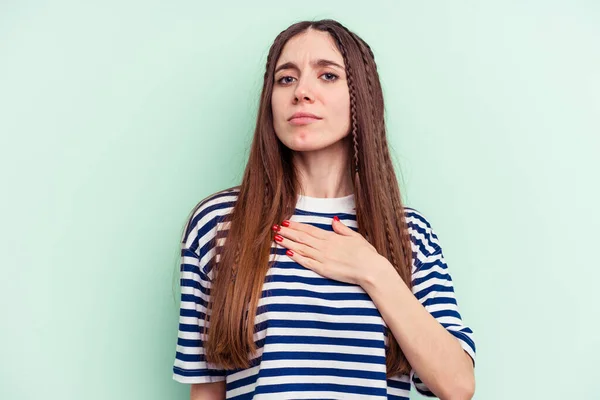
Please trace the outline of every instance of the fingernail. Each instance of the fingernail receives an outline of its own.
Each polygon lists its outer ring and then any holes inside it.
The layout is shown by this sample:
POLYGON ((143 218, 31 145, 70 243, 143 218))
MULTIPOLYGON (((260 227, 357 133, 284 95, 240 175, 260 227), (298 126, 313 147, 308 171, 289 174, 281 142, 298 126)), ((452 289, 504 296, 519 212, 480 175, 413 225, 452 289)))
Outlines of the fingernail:
POLYGON ((285 227, 289 227, 290 223, 288 220, 284 220, 282 223, 283 226, 285 227))
POLYGON ((286 255, 290 256, 290 257, 294 255, 293 251, 292 251, 288 249, 286 252, 286 255))
POLYGON ((280 226, 278 225, 273 225, 272 230, 276 232, 278 232, 280 230, 280 226))
POLYGON ((341 220, 336 216, 334 216, 334 220, 339 221, 341 220))
POLYGON ((274 239, 276 240, 274 241, 280 242, 284 239, 283 238, 281 235, 277 234, 278 235, 275 235, 274 239))

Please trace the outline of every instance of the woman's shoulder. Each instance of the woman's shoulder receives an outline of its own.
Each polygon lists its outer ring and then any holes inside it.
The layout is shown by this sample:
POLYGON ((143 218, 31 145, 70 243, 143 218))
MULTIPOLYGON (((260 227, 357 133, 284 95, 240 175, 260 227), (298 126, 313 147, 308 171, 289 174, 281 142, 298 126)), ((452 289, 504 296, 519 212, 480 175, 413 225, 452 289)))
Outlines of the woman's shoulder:
POLYGON ((439 240, 428 218, 420 211, 414 208, 404 206, 404 213, 413 248, 416 251, 422 255, 430 255, 435 253, 441 251, 439 240))
POLYGON ((222 223, 232 211, 239 193, 239 186, 235 186, 212 193, 201 200, 195 205, 187 217, 186 226, 183 236, 182 241, 187 242, 192 235, 201 237, 215 229, 218 224, 222 223))
POLYGON ((416 209, 412 207, 404 206, 404 213, 407 223, 414 225, 420 226, 424 228, 431 228, 431 225, 428 220, 423 213, 416 209))
POLYGON ((237 199, 240 190, 240 186, 234 186, 211 194, 199 201, 192 211, 192 215, 199 215, 219 210, 223 210, 231 208, 237 199))

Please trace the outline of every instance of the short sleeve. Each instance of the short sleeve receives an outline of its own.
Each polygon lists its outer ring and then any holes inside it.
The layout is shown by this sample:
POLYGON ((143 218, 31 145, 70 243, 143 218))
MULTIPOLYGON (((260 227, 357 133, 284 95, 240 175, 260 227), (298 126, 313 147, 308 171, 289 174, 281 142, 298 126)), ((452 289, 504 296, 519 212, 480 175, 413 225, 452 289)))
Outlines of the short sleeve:
MULTIPOLYGON (((473 332, 463 321, 460 312, 450 273, 437 236, 426 219, 418 212, 412 209, 407 218, 413 247, 414 262, 412 272, 412 292, 431 315, 450 333, 458 340, 462 348, 471 358, 475 363, 475 355, 476 349, 473 332)), ((413 370, 411 374, 412 381, 419 393, 426 396, 435 397, 434 393, 430 391, 413 370)))
POLYGON ((205 271, 206 260, 211 256, 212 251, 207 253, 206 249, 209 247, 207 239, 211 234, 211 230, 202 222, 202 213, 197 213, 191 218, 181 241, 180 276, 181 293, 179 323, 175 361, 173 367, 173 379, 182 383, 205 383, 221 381, 225 380, 225 370, 219 368, 206 362, 204 348, 203 335, 201 329, 205 323, 204 319, 210 297, 211 282, 205 271))

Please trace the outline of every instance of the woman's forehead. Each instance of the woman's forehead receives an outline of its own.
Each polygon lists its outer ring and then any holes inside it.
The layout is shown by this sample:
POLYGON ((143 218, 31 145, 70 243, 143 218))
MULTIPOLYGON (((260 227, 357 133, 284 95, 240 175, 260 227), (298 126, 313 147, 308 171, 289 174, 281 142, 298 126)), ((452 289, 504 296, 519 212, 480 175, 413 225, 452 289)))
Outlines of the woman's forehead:
POLYGON ((288 40, 284 47, 278 60, 278 64, 290 62, 300 63, 301 62, 313 62, 319 59, 330 60, 343 66, 343 58, 336 46, 333 38, 329 33, 320 31, 309 30, 295 36, 288 40))

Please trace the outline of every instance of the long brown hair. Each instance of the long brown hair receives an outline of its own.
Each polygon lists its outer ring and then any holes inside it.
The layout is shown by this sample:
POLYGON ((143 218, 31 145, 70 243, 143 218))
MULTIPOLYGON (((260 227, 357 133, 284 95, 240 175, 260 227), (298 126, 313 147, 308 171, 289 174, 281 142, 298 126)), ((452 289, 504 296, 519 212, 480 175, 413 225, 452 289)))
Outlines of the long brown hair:
MULTIPOLYGON (((351 137, 349 171, 353 176, 358 231, 392 264, 407 286, 411 289, 411 274, 412 252, 398 183, 391 160, 386 137, 383 94, 373 53, 367 43, 338 22, 330 19, 316 21, 304 21, 293 24, 277 36, 269 51, 255 130, 249 157, 233 210, 226 217, 228 231, 218 233, 214 239, 226 236, 223 246, 217 249, 218 267, 214 269, 211 294, 205 326, 211 325, 204 344, 206 360, 227 369, 246 368, 250 365, 249 356, 257 351, 253 338, 256 311, 267 271, 272 264, 270 257, 272 238, 271 226, 293 216, 299 190, 296 172, 291 160, 292 151, 279 141, 274 130, 271 103, 275 65, 288 39, 309 29, 327 32, 332 36, 344 60, 350 99, 351 137)), ((407 374, 411 367, 388 327, 387 373, 388 377, 398 373, 407 374)), ((210 261, 216 263, 217 256, 210 261)))

